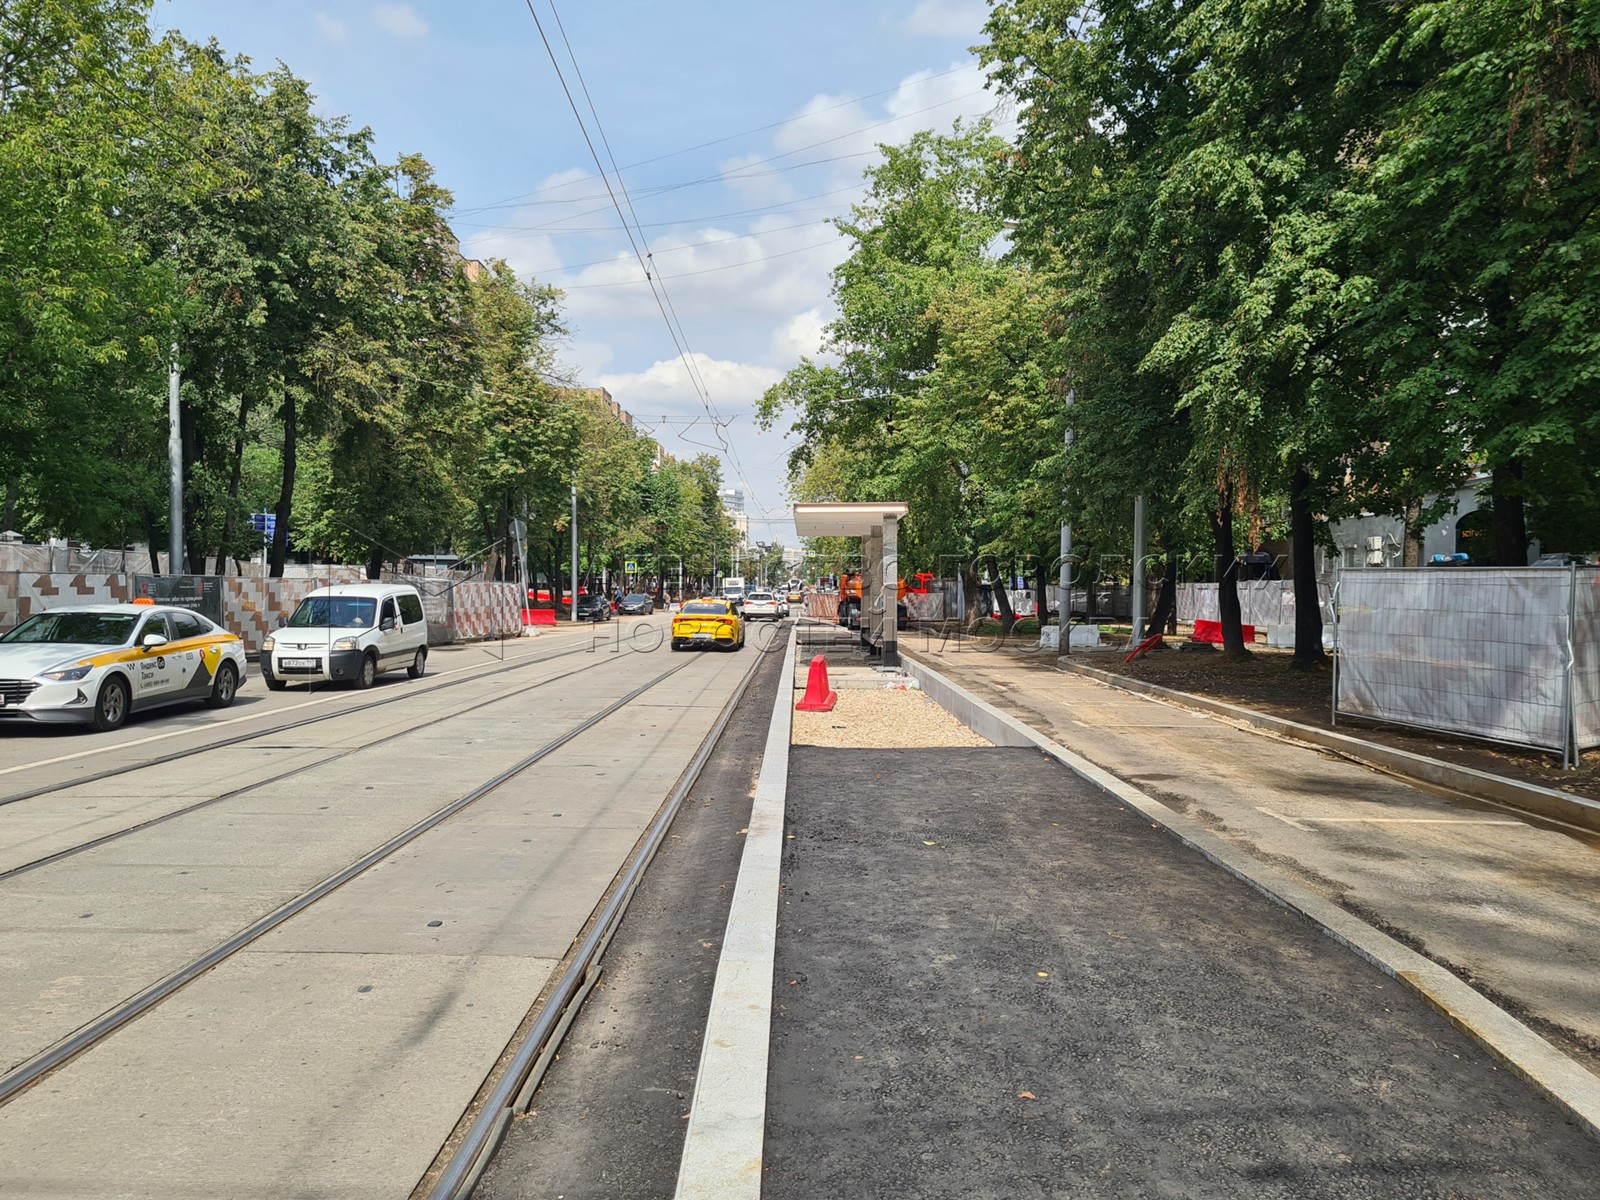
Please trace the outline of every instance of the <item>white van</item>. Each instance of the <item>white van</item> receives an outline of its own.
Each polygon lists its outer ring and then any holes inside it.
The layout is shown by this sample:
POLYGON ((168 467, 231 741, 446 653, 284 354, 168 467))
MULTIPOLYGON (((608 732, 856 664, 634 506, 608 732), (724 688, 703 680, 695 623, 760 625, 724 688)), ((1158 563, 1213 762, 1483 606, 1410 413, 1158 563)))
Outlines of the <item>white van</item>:
POLYGON ((720 596, 734 606, 736 610, 742 611, 746 592, 745 578, 738 576, 726 576, 722 581, 720 596))
POLYGON ((427 624, 420 597, 413 586, 398 584, 349 584, 316 589, 306 596, 288 619, 279 618, 279 629, 263 641, 259 667, 268 689, 280 690, 290 683, 348 681, 358 688, 370 687, 379 672, 403 668, 413 680, 424 675, 427 655, 427 624))

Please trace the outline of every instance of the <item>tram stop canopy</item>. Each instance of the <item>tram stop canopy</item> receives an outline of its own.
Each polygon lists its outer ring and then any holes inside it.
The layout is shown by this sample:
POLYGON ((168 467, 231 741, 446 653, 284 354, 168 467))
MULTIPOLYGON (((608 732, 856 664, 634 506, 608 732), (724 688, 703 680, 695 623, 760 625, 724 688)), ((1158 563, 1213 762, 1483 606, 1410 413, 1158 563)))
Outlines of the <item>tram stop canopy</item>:
POLYGON ((908 513, 908 504, 896 502, 869 502, 865 503, 804 503, 794 505, 794 524, 800 537, 858 537, 862 539, 862 576, 861 637, 864 645, 880 654, 884 667, 900 666, 897 647, 898 565, 898 521, 908 513))

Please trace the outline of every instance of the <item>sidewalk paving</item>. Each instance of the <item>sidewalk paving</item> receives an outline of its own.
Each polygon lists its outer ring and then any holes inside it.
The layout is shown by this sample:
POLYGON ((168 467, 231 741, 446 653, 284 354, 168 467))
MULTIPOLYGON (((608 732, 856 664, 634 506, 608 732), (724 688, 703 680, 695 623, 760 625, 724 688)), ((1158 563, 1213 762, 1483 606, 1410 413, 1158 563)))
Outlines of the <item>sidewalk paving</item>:
MULTIPOLYGON (((1356 764, 1075 676, 952 651, 916 654, 909 671, 941 674, 1061 749, 1055 759, 1030 748, 875 750, 793 747, 786 757, 771 1029, 760 1174, 721 1196, 1468 1197, 1589 1195, 1600 1164, 1600 1081, 1577 1064, 1599 1062, 1600 872, 1591 839, 1495 807, 1418 788, 1356 764)), ((678 1195, 703 1194, 681 1175, 678 1195)))

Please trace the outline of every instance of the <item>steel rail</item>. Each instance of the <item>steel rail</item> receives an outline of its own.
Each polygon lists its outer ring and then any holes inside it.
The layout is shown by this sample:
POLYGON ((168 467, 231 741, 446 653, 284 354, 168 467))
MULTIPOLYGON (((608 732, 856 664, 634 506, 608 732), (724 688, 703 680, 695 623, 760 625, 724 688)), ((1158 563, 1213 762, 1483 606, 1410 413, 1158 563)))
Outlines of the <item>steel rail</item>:
POLYGON ((584 734, 611 715, 694 662, 692 658, 674 666, 631 691, 489 780, 419 821, 307 891, 258 920, 192 962, 152 984, 70 1036, 29 1059, 0 1078, 0 1105, 125 1025, 201 975, 463 809, 497 789, 544 758, 584 734))
POLYGON ((765 653, 756 653, 753 662, 650 826, 638 850, 614 883, 606 905, 585 934, 565 971, 552 989, 534 1021, 428 1194, 426 1200, 461 1200, 470 1195, 515 1113, 525 1108, 560 1039, 597 976, 599 960, 624 915, 638 885, 747 690, 765 653))
MULTIPOLYGON (((425 725, 402 729, 301 765, 289 770, 198 801, 194 803, 0 872, 0 885, 20 876, 215 805, 272 785, 410 735, 444 721, 453 720, 582 673, 590 668, 564 672, 494 696, 447 714, 434 716, 425 725)), ((182 757, 199 756, 211 748, 200 746, 182 757)), ((489 677, 486 673, 454 683, 466 683, 489 677)), ((365 710, 345 709, 340 712, 345 715, 365 710)), ((564 655, 538 660, 542 664, 564 655)), ((78 786, 71 782, 56 791, 78 786)))
POLYGON ((460 679, 441 681, 423 689, 407 688, 393 696, 371 701, 365 704, 338 708, 325 713, 177 751, 133 764, 110 768, 54 785, 40 787, 0 798, 0 807, 66 789, 168 764, 199 753, 226 748, 269 736, 275 736, 348 714, 358 709, 363 711, 434 694, 439 691, 577 654, 593 652, 592 644, 533 659, 501 665, 460 679))

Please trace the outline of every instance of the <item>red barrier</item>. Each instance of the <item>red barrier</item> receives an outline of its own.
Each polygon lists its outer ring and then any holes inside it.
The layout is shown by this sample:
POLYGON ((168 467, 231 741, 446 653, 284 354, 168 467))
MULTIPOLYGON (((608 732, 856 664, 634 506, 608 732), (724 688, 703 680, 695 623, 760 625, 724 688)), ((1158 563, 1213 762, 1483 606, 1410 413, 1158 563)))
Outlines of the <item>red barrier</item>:
MULTIPOLYGON (((1192 641, 1219 644, 1223 642, 1221 621, 1195 620, 1192 641)), ((1253 642, 1256 628, 1252 625, 1241 625, 1243 641, 1249 643, 1253 642)))
POLYGON ((557 625, 556 612, 552 609, 522 609, 522 625, 527 626, 553 626, 557 625))

